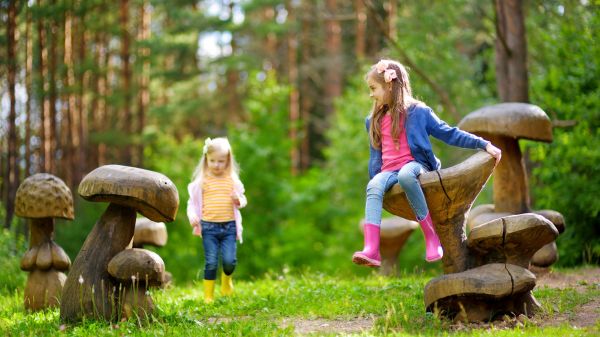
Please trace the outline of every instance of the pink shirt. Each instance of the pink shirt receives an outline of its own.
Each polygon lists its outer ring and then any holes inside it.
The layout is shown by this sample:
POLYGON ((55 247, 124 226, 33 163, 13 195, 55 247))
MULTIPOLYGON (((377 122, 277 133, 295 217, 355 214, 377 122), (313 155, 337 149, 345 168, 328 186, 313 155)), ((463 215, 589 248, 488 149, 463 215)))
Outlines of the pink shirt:
POLYGON ((407 141, 406 132, 402 124, 401 127, 401 132, 399 136, 398 149, 392 138, 392 120, 391 115, 387 114, 381 119, 382 147, 382 159, 383 163, 382 167, 382 171, 393 171, 398 170, 407 163, 414 160, 413 156, 411 154, 409 146, 407 141))

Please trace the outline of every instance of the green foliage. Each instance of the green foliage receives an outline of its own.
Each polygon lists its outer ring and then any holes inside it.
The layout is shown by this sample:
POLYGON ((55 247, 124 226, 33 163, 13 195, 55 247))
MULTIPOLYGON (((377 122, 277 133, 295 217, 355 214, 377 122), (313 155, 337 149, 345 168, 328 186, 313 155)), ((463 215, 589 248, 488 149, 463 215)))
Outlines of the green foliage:
POLYGON ((27 243, 22 235, 15 236, 15 234, 8 230, 2 229, 0 232, 0 256, 2 257, 0 260, 0 284, 0 294, 9 293, 24 287, 27 274, 26 272, 20 270, 20 261, 27 249, 27 243))
POLYGON ((531 27, 529 42, 535 54, 531 69, 531 100, 545 110, 552 119, 577 121, 577 125, 571 128, 554 128, 554 141, 550 144, 528 143, 526 147, 536 164, 532 173, 532 193, 536 209, 555 209, 565 215, 566 231, 558 238, 561 265, 572 265, 586 263, 600 263, 600 229, 599 225, 600 201, 600 151, 600 55, 600 48, 597 41, 600 18, 592 9, 593 5, 568 6, 562 15, 556 6, 539 6, 540 14, 533 18, 540 23, 539 28, 531 27))

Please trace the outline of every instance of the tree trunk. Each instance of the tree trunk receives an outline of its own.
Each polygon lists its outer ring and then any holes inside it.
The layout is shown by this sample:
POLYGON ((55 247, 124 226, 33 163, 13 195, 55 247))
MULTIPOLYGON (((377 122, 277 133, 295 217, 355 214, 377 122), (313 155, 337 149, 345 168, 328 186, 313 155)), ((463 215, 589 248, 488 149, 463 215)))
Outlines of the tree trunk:
POLYGON ((307 0, 302 3, 302 30, 301 37, 302 41, 301 56, 301 64, 306 66, 300 75, 301 96, 300 107, 301 122, 299 126, 300 130, 301 138, 300 157, 302 169, 306 170, 310 165, 311 161, 310 152, 310 141, 309 132, 311 109, 313 108, 312 95, 313 84, 312 86, 309 71, 310 73, 311 52, 313 48, 312 39, 312 23, 310 19, 314 10, 314 6, 307 0))
POLYGON ((341 25, 335 16, 338 11, 338 7, 337 0, 326 0, 327 15, 326 24, 326 50, 327 58, 325 82, 325 106, 326 112, 324 128, 327 128, 329 116, 333 115, 334 109, 334 99, 341 95, 341 90, 343 65, 341 51, 342 44, 341 37, 341 25))
POLYGON ((355 0, 356 24, 355 49, 355 55, 358 59, 362 59, 365 57, 366 45, 366 31, 367 15, 367 11, 365 6, 362 0, 355 0))
POLYGON ((14 212, 14 202, 16 191, 19 181, 18 157, 17 150, 18 142, 16 128, 16 102, 15 91, 17 66, 17 62, 15 50, 16 38, 16 5, 15 1, 10 1, 8 6, 7 29, 7 40, 8 82, 9 99, 10 103, 8 119, 8 153, 6 173, 7 180, 5 186, 6 186, 5 207, 6 207, 5 228, 10 228, 11 223, 14 212))
MULTIPOLYGON (((139 53, 142 59, 142 67, 141 71, 138 95, 137 131, 136 133, 140 136, 142 135, 145 124, 145 120, 146 110, 150 102, 149 82, 150 70, 150 51, 148 47, 142 47, 139 53)), ((144 1, 140 7, 141 28, 139 36, 139 40, 142 42, 147 42, 150 38, 151 30, 150 32, 151 15, 147 1, 144 1)), ((144 147, 142 141, 137 145, 136 154, 136 164, 139 168, 143 166, 143 153, 144 147)))
POLYGON ((74 171, 76 171, 78 166, 78 157, 75 153, 80 146, 79 139, 79 134, 77 126, 79 114, 76 109, 74 89, 75 85, 75 80, 73 66, 73 40, 72 35, 73 18, 71 8, 65 13, 64 34, 64 64, 66 69, 64 81, 66 87, 62 90, 67 93, 65 93, 62 118, 63 130, 61 137, 63 146, 63 176, 67 185, 71 188, 75 187, 74 171))
POLYGON ((290 0, 286 1, 286 7, 288 14, 288 21, 293 24, 288 31, 287 35, 288 43, 288 81, 290 86, 289 109, 289 123, 290 121, 289 136, 292 144, 290 156, 291 158, 291 171, 292 175, 296 175, 301 167, 300 162, 298 126, 300 117, 300 113, 298 83, 298 75, 297 52, 298 47, 296 19, 295 15, 296 10, 290 0))
POLYGON ((522 0, 495 0, 496 20, 496 29, 497 35, 495 44, 496 66, 496 79, 499 97, 504 102, 528 102, 528 83, 527 60, 527 47, 525 35, 525 27, 522 0))
MULTIPOLYGON (((45 127, 48 135, 48 142, 46 150, 46 159, 48 162, 47 173, 56 174, 56 166, 55 162, 56 158, 57 142, 56 132, 57 128, 56 111, 57 96, 56 77, 56 66, 57 58, 56 47, 58 36, 59 27, 56 18, 51 18, 50 21, 49 48, 48 53, 48 87, 49 105, 48 114, 45 127)), ((50 6, 55 8, 56 4, 56 1, 52 0, 50 6)))
POLYGON ((33 73, 33 36, 31 28, 32 24, 31 11, 29 6, 25 6, 26 14, 26 31, 25 35, 26 45, 26 58, 25 81, 25 89, 27 93, 26 105, 25 106, 26 111, 25 128, 25 137, 24 141, 25 149, 25 177, 31 175, 32 157, 31 139, 32 137, 31 122, 32 118, 31 113, 32 79, 33 73))
POLYGON ((79 10, 78 29, 77 33, 78 37, 78 47, 77 59, 80 66, 76 73, 78 88, 79 89, 76 95, 76 110, 78 114, 78 119, 77 131, 80 145, 76 150, 77 163, 74 167, 74 178, 75 184, 79 184, 82 178, 92 167, 86 165, 88 156, 87 149, 89 148, 88 141, 88 113, 89 99, 86 94, 86 90, 89 85, 89 71, 85 70, 81 65, 85 64, 86 60, 86 43, 89 35, 86 29, 86 9, 83 4, 83 0, 79 0, 77 7, 79 10))
POLYGON ((121 0, 119 15, 121 34, 121 50, 120 54, 121 62, 121 84, 123 99, 123 103, 121 113, 121 117, 122 125, 121 129, 127 139, 122 151, 120 161, 125 165, 131 165, 131 143, 130 138, 132 129, 131 96, 132 98, 131 89, 130 45, 130 34, 128 29, 129 21, 129 0, 121 0))
MULTIPOLYGON (((39 172, 50 172, 51 162, 52 160, 50 143, 50 128, 49 123, 50 117, 50 102, 48 96, 48 83, 47 79, 48 75, 47 63, 48 57, 48 51, 46 45, 46 35, 45 18, 40 16, 37 20, 39 62, 39 101, 42 102, 42 108, 40 126, 41 143, 39 172)), ((43 6, 42 0, 37 0, 37 7, 40 8, 43 6)))

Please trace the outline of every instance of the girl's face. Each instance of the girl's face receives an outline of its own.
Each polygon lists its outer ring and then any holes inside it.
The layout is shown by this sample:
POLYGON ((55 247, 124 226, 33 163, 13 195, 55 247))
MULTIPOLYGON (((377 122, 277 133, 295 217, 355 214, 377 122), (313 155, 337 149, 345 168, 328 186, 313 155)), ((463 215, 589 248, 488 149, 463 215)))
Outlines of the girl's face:
POLYGON ((367 79, 367 83, 369 87, 370 91, 370 98, 374 100, 377 106, 379 107, 385 104, 389 104, 389 97, 387 88, 383 85, 373 79, 371 75, 367 79))
POLYGON ((208 171, 214 176, 219 176, 223 175, 228 167, 229 163, 229 154, 225 152, 213 152, 207 155, 207 163, 208 171))

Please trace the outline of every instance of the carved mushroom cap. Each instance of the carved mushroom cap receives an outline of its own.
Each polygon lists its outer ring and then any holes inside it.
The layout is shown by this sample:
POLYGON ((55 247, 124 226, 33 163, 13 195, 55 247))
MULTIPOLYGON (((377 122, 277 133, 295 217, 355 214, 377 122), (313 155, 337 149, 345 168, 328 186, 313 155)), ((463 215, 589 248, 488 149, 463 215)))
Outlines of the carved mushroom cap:
MULTIPOLYGON (((506 262, 518 265, 527 268, 530 260, 534 253, 546 244, 552 242, 558 236, 558 232, 556 228, 550 221, 539 215, 531 213, 524 213, 526 214, 513 215, 494 220, 476 227, 471 230, 467 242, 467 246, 475 252, 482 256, 487 256, 491 252, 501 252, 497 255, 500 259, 492 262, 506 262)), ((496 259, 496 257, 492 254, 489 258, 496 259)))
MULTIPOLYGON (((495 206, 492 204, 484 204, 474 207, 469 213, 467 221, 467 227, 470 231, 475 227, 493 220, 508 216, 513 214, 506 212, 495 212, 495 206)), ((540 215, 552 222, 560 234, 565 231, 565 223, 564 218, 561 213, 553 210, 535 210, 530 212, 532 213, 540 215)))
POLYGON ((140 247, 145 244, 161 247, 165 245, 167 241, 167 232, 165 224, 162 222, 155 222, 146 218, 137 218, 136 220, 134 236, 133 237, 133 246, 140 247))
POLYGON ((163 260, 159 255, 146 249, 133 248, 123 250, 109 261, 108 268, 109 274, 123 283, 127 283, 133 282, 134 276, 136 281, 145 284, 158 286, 162 285, 164 281, 165 267, 163 260))
POLYGON ((162 174, 144 169, 117 165, 107 165, 97 168, 84 177, 79 186, 78 192, 85 200, 109 202, 133 208, 148 218, 154 221, 164 221, 169 222, 174 221, 179 203, 179 199, 176 187, 169 178, 162 174))
POLYGON ((546 114, 542 109, 535 105, 524 103, 502 103, 497 105, 487 106, 473 112, 464 117, 458 125, 460 129, 477 134, 482 133, 499 135, 518 139, 522 138, 547 142, 552 142, 552 126, 551 122, 546 114))
POLYGON ((484 301, 495 300, 526 292, 534 288, 536 279, 535 275, 525 268, 509 264, 499 263, 495 263, 482 266, 458 273, 447 274, 434 279, 425 286, 424 293, 425 305, 428 311, 433 311, 436 301, 438 307, 449 308, 456 312, 460 311, 460 301, 484 301))
POLYGON ((64 182, 56 176, 45 173, 39 173, 26 178, 20 185, 16 193, 15 206, 15 214, 20 217, 29 218, 62 218, 71 220, 74 219, 73 197, 71 192, 64 182))

